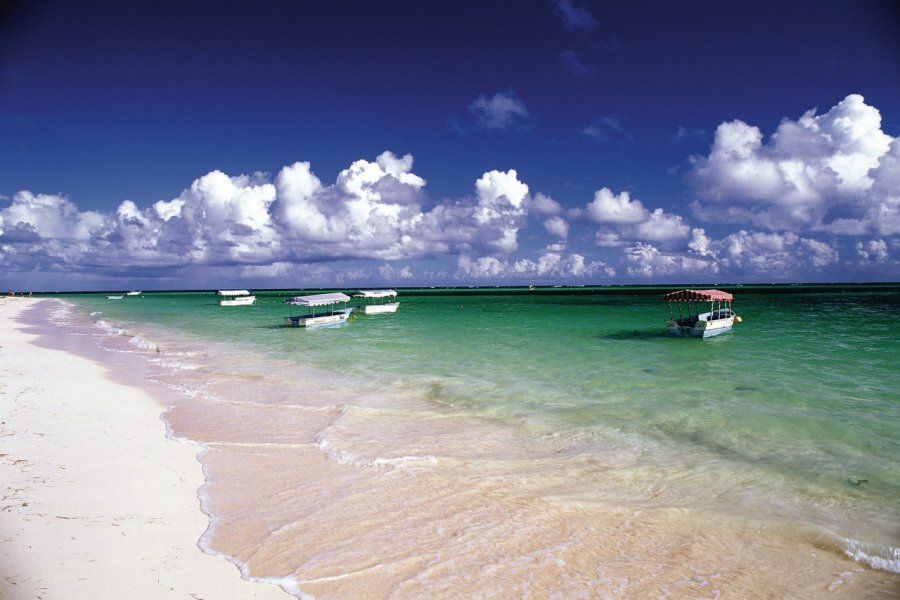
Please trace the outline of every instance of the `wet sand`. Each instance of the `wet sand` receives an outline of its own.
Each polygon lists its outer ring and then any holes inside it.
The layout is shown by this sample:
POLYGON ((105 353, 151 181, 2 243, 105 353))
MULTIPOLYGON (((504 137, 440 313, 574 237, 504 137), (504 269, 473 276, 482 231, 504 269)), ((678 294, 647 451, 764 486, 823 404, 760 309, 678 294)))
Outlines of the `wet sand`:
POLYGON ((143 390, 111 380, 103 364, 69 353, 36 345, 37 338, 20 319, 29 308, 45 300, 6 298, 0 301, 0 505, 0 597, 8 600, 128 598, 137 599, 282 599, 291 597, 276 585, 243 581, 237 567, 222 557, 206 554, 196 545, 209 524, 201 510, 196 492, 202 483, 202 469, 196 457, 201 447, 167 439, 161 404, 143 390))
MULTIPOLYGON (((534 442, 515 429, 448 411, 431 412, 414 398, 405 411, 395 401, 383 406, 365 389, 366 405, 354 405, 350 388, 328 394, 322 379, 289 371, 292 384, 267 388, 255 373, 234 373, 232 356, 220 364, 207 357, 200 368, 170 374, 170 395, 203 382, 207 393, 169 401, 164 418, 181 443, 166 439, 161 405, 129 352, 112 352, 95 362, 86 341, 66 352, 39 347, 29 328, 16 321, 24 301, 0 306, 0 454, 0 475, 6 483, 0 521, 5 581, 0 581, 1 598, 288 598, 276 585, 243 582, 231 559, 251 577, 279 583, 296 595, 319 598, 822 598, 897 598, 897 576, 850 561, 833 538, 774 519, 745 518, 670 502, 640 464, 628 469, 597 452, 580 455, 535 450, 534 442), (276 402, 271 390, 289 387, 289 403, 276 402)), ((144 348, 121 334, 111 343, 144 348)))

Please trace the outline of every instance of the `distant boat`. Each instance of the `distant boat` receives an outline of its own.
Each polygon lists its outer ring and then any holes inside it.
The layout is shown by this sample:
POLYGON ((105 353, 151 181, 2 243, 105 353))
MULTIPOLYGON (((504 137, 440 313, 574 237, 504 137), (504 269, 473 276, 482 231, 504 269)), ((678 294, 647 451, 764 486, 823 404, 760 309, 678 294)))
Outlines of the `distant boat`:
POLYGON ((284 301, 286 304, 306 307, 307 311, 305 315, 285 317, 284 321, 286 325, 296 327, 304 327, 308 328, 342 324, 347 321, 353 309, 352 307, 346 307, 346 303, 350 301, 350 297, 342 293, 327 293, 304 296, 296 296, 284 301), (344 308, 335 308, 335 304, 344 304, 344 308))
POLYGON ((725 333, 731 330, 735 322, 741 322, 741 317, 736 315, 732 309, 733 295, 720 290, 693 290, 687 289, 666 294, 665 298, 669 307, 670 318, 667 322, 667 327, 673 335, 689 335, 693 337, 707 338, 725 333), (708 301, 710 310, 701 313, 700 311, 708 301))
POLYGON ((400 303, 396 301, 388 302, 387 299, 397 297, 397 291, 389 289, 387 290, 361 290, 352 297, 357 298, 363 298, 363 303, 355 308, 355 310, 367 314, 393 313, 397 311, 400 303))
POLYGON ((255 301, 256 297, 247 290, 219 290, 217 294, 225 298, 220 301, 220 306, 235 306, 252 305, 255 301))
POLYGON ((128 296, 136 296, 141 294, 143 292, 139 291, 130 291, 125 294, 128 296))
POLYGON ((124 296, 122 295, 110 295, 106 297, 108 298, 106 299, 113 300, 122 300, 124 296))

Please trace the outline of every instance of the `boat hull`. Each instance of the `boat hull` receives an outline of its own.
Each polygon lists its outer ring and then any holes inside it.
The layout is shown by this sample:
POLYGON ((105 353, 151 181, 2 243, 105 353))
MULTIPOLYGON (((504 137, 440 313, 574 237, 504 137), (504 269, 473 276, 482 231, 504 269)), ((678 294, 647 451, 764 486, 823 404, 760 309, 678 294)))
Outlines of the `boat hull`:
POLYGON ((339 325, 347 321, 353 309, 342 309, 333 313, 308 315, 294 316, 285 317, 284 320, 285 325, 293 327, 303 327, 310 328, 332 326, 339 325))
POLYGON ((705 338, 711 337, 723 334, 732 330, 734 320, 734 316, 725 319, 703 320, 698 321, 690 325, 680 325, 677 321, 671 320, 667 321, 667 326, 670 332, 674 335, 688 335, 692 337, 705 338))
POLYGON ((372 314, 391 313, 396 312, 399 306, 399 302, 394 302, 396 303, 373 304, 356 307, 357 311, 368 315, 372 314))
POLYGON ((225 299, 220 301, 220 306, 236 306, 251 305, 255 302, 256 298, 255 296, 240 296, 233 298, 225 299))

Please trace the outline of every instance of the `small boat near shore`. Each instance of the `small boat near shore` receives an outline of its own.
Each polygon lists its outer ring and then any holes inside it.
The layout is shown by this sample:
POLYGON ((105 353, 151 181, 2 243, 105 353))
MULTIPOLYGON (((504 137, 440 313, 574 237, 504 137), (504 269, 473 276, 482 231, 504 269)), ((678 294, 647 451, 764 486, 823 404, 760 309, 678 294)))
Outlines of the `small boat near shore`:
POLYGON ((107 299, 112 300, 122 300, 124 297, 124 295, 109 295, 108 294, 107 299))
POLYGON ((284 318, 285 325, 296 327, 304 327, 308 328, 335 325, 339 325, 347 321, 354 308, 345 306, 352 299, 344 293, 327 293, 302 296, 296 296, 283 301, 292 306, 301 306, 307 309, 306 315, 292 315, 284 318), (339 304, 343 304, 344 308, 335 308, 339 304))
POLYGON ((397 297, 397 291, 390 289, 383 290, 361 290, 352 296, 355 298, 362 298, 361 303, 353 309, 364 314, 371 314, 392 313, 396 312, 399 306, 399 301, 387 301, 397 297))
POLYGON ((731 331, 735 322, 741 322, 741 318, 732 309, 733 295, 727 292, 713 289, 705 290, 694 290, 687 289, 665 294, 665 299, 668 303, 670 316, 666 326, 673 335, 689 335, 693 337, 707 338, 731 331), (705 308, 708 302, 709 310, 705 312, 699 312, 705 308))
POLYGON ((217 295, 224 297, 220 302, 220 306, 237 306, 252 305, 257 298, 247 290, 218 290, 217 295))

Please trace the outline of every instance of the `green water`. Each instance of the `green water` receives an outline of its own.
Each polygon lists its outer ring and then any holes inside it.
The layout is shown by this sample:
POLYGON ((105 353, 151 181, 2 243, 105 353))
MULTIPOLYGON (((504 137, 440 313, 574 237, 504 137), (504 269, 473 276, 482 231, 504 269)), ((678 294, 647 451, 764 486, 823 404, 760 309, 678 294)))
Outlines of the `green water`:
MULTIPOLYGON (((359 316, 341 327, 311 330, 282 327, 282 318, 290 312, 282 299, 296 292, 262 292, 252 307, 220 307, 213 293, 150 293, 113 302, 102 295, 79 295, 65 298, 102 321, 161 345, 164 354, 175 333, 182 338, 178 350, 222 344, 242 360, 233 368, 273 377, 294 365, 312 365, 353 385, 412 393, 437 406, 523 427, 538 439, 553 439, 562 450, 580 456, 615 446, 630 457, 628 467, 650 468, 646 478, 669 482, 673 506, 696 504, 697 487, 714 487, 714 497, 732 496, 744 509, 785 512, 830 528, 848 539, 877 544, 866 560, 878 568, 900 572, 900 286, 851 287, 727 288, 736 295, 734 307, 743 320, 731 333, 705 340, 671 337, 664 328, 668 312, 660 289, 458 290, 400 290, 400 309, 396 314, 359 316)), ((289 394, 266 401, 290 402, 289 394)))

